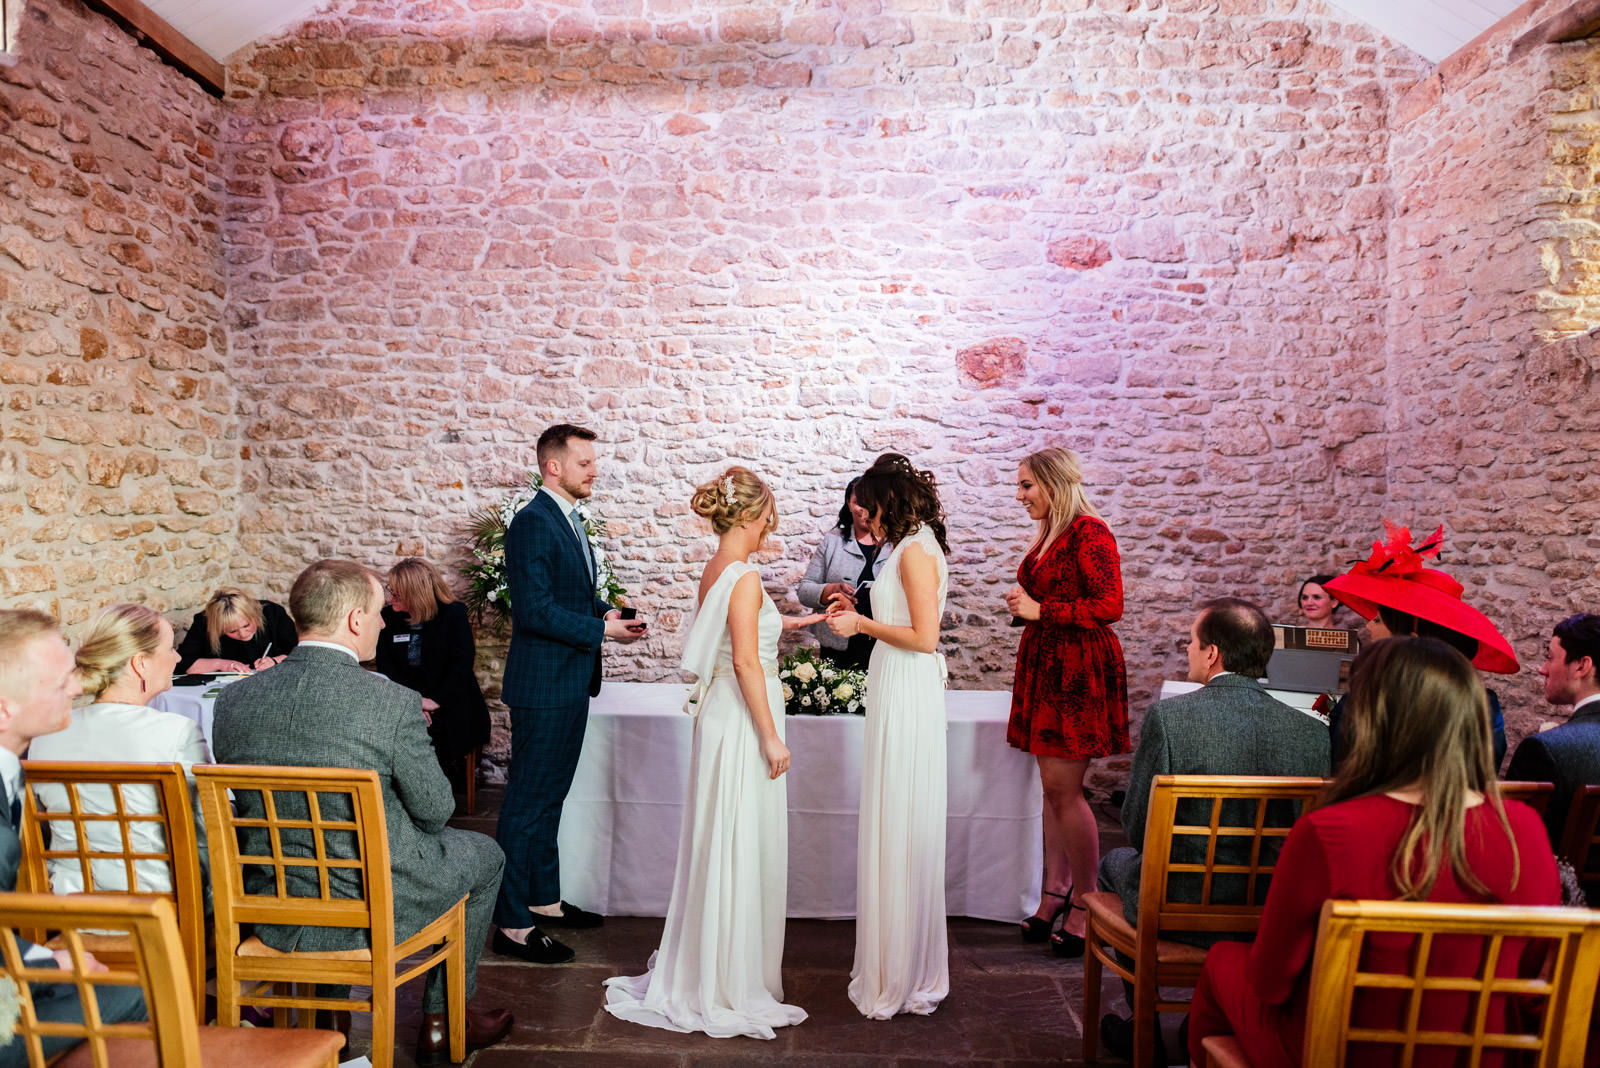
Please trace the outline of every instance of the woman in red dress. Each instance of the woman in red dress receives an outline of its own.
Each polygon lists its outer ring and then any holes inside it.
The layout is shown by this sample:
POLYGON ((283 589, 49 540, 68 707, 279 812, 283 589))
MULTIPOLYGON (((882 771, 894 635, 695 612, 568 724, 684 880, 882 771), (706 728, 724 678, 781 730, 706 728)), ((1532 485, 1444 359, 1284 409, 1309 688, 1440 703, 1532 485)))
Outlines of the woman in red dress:
POLYGON ((1019 467, 1017 499, 1038 524, 1037 534, 1018 570, 1018 583, 1006 595, 1011 614, 1025 626, 1017 655, 1008 743, 1037 758, 1043 790, 1044 862, 1043 894, 1036 913, 1022 922, 1022 938, 1033 943, 1049 938, 1057 954, 1075 958, 1083 953, 1084 916, 1075 896, 1094 891, 1099 848, 1097 823, 1082 791, 1090 760, 1129 751, 1127 687, 1123 651, 1110 627, 1124 612, 1119 552, 1113 536, 1084 494, 1080 457, 1068 449, 1046 448, 1027 457, 1019 467))
MULTIPOLYGON (((1322 807, 1300 818, 1287 838, 1270 885, 1256 941, 1219 943, 1207 956, 1190 1010, 1189 1049, 1197 1064, 1206 1062, 1201 1042, 1210 1034, 1233 1034, 1255 1068, 1294 1068, 1302 1061, 1310 969, 1322 905, 1329 899, 1404 900, 1544 906, 1560 904, 1556 865, 1540 818, 1530 807, 1500 797, 1492 764, 1488 700, 1478 673, 1459 652, 1435 638, 1398 637, 1377 642, 1356 663, 1345 721, 1350 747, 1322 807)), ((1396 1028, 1405 1020, 1410 990, 1367 989, 1359 993, 1350 1019, 1359 1028, 1396 1028)), ((1484 944, 1473 938, 1436 939, 1429 958, 1430 977, 1475 975, 1480 968, 1484 944)), ((1422 999, 1422 1031, 1465 1032, 1474 1007, 1464 995, 1435 992, 1422 999)), ((1363 970, 1409 972, 1413 939, 1387 935, 1369 940, 1363 954, 1363 970)), ((1347 1063, 1380 1067, 1397 1062, 1397 1046, 1354 1044, 1347 1063)), ((1454 1065, 1455 1047, 1418 1047, 1416 1066, 1454 1065)), ((1516 976, 1522 946, 1509 940, 1501 950, 1499 975, 1516 976)), ((1507 1007, 1501 997, 1492 1002, 1488 1030, 1495 1031, 1507 1007)))

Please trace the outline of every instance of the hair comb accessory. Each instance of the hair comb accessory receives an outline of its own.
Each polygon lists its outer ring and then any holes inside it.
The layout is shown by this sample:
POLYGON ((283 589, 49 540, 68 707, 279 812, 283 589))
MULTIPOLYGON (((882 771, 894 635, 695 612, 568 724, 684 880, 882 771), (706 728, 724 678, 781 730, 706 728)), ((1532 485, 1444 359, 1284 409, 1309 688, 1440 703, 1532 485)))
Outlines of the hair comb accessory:
POLYGON ((734 477, 730 474, 723 477, 721 484, 725 504, 730 507, 734 506, 736 502, 734 491, 734 477))

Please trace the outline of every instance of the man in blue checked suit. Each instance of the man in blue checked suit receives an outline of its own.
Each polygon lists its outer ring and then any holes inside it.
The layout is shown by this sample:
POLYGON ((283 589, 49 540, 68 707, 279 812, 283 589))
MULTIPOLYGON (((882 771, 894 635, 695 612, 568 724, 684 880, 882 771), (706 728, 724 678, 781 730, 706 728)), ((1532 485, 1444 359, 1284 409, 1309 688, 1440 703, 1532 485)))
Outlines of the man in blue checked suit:
POLYGON ((541 926, 596 927, 604 918, 561 900, 557 838, 563 804, 575 772, 585 732, 589 700, 601 686, 601 645, 606 638, 625 643, 641 638, 646 625, 626 620, 596 594, 596 563, 575 504, 589 495, 597 473, 593 431, 569 424, 557 424, 540 435, 536 452, 544 487, 511 521, 505 545, 513 628, 501 695, 511 712, 512 750, 509 775, 496 834, 507 861, 495 912, 495 952, 544 965, 572 961, 573 950, 542 932, 541 926))

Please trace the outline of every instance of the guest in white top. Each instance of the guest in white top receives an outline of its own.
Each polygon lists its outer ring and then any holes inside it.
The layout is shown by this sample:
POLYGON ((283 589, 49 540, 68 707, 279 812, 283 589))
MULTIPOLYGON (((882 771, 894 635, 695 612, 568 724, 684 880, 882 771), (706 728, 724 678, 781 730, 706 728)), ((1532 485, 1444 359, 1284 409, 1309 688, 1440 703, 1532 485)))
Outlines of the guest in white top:
MULTIPOLYGON (((178 659, 172 627, 159 613, 142 605, 120 604, 102 610, 91 621, 76 656, 76 674, 95 703, 74 711, 68 728, 33 740, 28 758, 40 761, 182 763, 193 787, 192 764, 210 759, 198 724, 188 718, 148 707, 150 701, 169 688, 178 659)), ((164 861, 135 861, 136 888, 127 888, 124 865, 118 860, 90 862, 96 890, 170 891, 172 875, 164 861)), ((75 860, 50 860, 51 889, 56 893, 82 892, 82 871, 75 860)), ((122 789, 127 811, 152 814, 160 811, 153 787, 133 786, 122 789)), ((78 792, 85 812, 114 813, 114 800, 109 787, 84 787, 78 792)), ((107 822, 88 829, 91 849, 122 850, 118 823, 107 822)), ((164 849, 159 826, 147 823, 129 825, 135 848, 164 849)), ((64 788, 57 785, 41 784, 35 788, 42 807, 60 810, 69 806, 64 788)), ((51 821, 52 849, 71 848, 75 839, 71 823, 51 821)), ((194 808, 202 865, 206 857, 198 804, 194 808)))

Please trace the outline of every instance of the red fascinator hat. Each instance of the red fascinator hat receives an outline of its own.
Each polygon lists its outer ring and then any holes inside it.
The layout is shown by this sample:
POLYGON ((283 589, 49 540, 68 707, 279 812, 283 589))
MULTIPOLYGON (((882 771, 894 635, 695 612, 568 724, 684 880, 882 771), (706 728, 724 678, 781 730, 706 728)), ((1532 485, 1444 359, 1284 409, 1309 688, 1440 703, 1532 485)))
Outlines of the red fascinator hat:
POLYGON ((1387 541, 1374 544, 1371 556, 1324 585, 1324 590, 1369 621, 1381 606, 1401 611, 1478 640, 1478 651, 1472 663, 1484 672, 1514 674, 1521 669, 1511 646, 1487 617, 1461 600, 1463 586, 1442 571, 1422 566, 1423 557, 1437 556, 1442 542, 1442 525, 1420 546, 1412 548, 1410 530, 1385 521, 1387 541))

